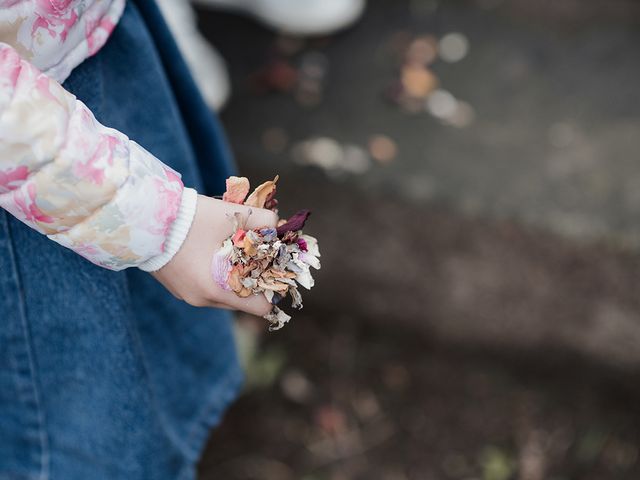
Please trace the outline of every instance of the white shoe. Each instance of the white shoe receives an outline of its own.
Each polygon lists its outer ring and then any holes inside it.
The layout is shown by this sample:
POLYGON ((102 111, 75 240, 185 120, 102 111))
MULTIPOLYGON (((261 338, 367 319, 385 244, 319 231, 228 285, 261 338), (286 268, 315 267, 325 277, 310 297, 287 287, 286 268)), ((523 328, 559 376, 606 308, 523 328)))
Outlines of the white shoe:
POLYGON ((301 36, 329 34, 344 28, 354 23, 361 15, 365 6, 365 0, 192 0, 197 4, 208 7, 242 11, 251 14, 267 25, 284 33, 301 36))
POLYGON ((224 60, 221 56, 198 31, 195 13, 188 0, 156 0, 171 31, 177 43, 206 102, 211 109, 218 111, 224 106, 230 94, 230 81, 228 71, 224 60))

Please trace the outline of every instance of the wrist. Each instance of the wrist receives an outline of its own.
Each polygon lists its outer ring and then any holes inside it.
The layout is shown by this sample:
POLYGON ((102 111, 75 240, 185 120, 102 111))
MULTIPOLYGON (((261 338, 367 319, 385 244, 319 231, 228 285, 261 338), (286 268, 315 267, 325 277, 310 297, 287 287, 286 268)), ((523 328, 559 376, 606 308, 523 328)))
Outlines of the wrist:
POLYGON ((164 243, 164 248, 162 253, 147 260, 138 266, 142 271, 152 272, 157 271, 168 263, 176 254, 179 251, 187 237, 195 216, 198 199, 198 195, 195 189, 185 188, 183 190, 181 201, 176 218, 170 227, 164 243))

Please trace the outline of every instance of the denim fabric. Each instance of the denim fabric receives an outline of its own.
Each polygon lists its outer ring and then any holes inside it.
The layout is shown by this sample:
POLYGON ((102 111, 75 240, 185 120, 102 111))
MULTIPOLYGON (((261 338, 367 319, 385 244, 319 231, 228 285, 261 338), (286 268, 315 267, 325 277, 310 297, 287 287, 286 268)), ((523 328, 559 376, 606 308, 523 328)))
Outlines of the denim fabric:
MULTIPOLYGON (((155 480, 195 478, 194 467, 209 431, 238 391, 241 377, 232 337, 229 313, 218 310, 194 308, 176 300, 147 274, 133 269, 115 273, 93 265, 0 211, 0 480, 44 479, 61 480, 155 480)), ((142 0, 128 4, 125 14, 105 48, 78 67, 64 85, 86 103, 101 122, 124 132, 182 174, 185 184, 202 190, 205 182, 211 194, 219 193, 232 169, 226 144, 218 126, 205 107, 152 1, 142 0)))

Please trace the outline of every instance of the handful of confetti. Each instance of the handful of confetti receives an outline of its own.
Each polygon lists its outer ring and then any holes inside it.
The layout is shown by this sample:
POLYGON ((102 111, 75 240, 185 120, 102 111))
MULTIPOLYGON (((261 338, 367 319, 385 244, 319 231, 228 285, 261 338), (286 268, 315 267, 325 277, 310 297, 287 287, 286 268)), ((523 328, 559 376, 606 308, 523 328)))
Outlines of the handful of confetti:
MULTIPOLYGON (((240 213, 236 213, 230 221, 234 222, 233 234, 223 242, 222 246, 214 256, 212 263, 212 275, 214 280, 222 289, 234 291, 238 296, 263 295, 273 306, 271 312, 263 317, 270 322, 270 331, 279 329, 292 318, 276 305, 289 294, 291 299, 292 308, 302 309, 302 298, 297 286, 309 289, 315 285, 310 269, 320 269, 318 242, 314 237, 304 234, 302 230, 310 214, 310 210, 301 210, 287 220, 280 220, 276 228, 264 226, 252 229, 246 229, 246 221, 240 213)), ((277 212, 277 201, 275 197, 277 177, 260 185, 247 197, 250 187, 248 179, 244 177, 230 177, 226 182, 226 191, 222 198, 223 201, 259 208, 266 208, 277 212)))

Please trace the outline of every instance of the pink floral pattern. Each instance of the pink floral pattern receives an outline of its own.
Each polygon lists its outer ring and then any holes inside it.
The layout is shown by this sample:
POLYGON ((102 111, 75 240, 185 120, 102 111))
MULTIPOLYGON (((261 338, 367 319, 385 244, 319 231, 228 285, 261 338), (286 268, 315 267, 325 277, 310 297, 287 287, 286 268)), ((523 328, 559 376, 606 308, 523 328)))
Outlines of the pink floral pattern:
MULTIPOLYGON (((170 228, 178 214, 184 188, 180 176, 122 133, 101 125, 85 105, 68 92, 56 81, 38 70, 11 46, 0 42, 0 206, 28 225, 97 264, 115 270, 140 265, 163 252, 170 228)), ((37 0, 33 5, 41 5, 48 15, 46 35, 59 35, 73 21, 52 21, 58 11, 67 12, 71 5, 92 3, 70 0, 37 0)))
POLYGON ((72 70, 86 58, 94 54, 103 46, 122 14, 126 0, 0 0, 0 41, 8 44, 15 48, 22 57, 30 62, 42 71, 61 83, 65 80, 72 70))

